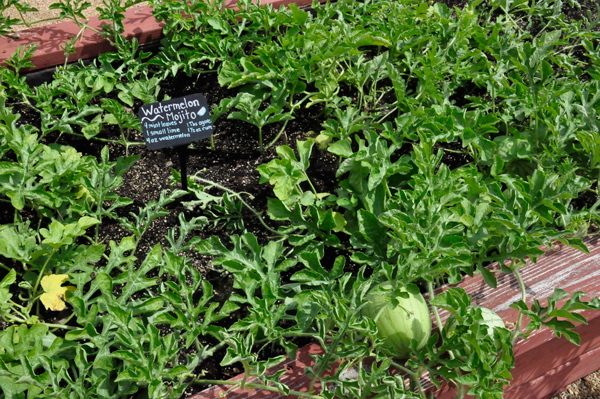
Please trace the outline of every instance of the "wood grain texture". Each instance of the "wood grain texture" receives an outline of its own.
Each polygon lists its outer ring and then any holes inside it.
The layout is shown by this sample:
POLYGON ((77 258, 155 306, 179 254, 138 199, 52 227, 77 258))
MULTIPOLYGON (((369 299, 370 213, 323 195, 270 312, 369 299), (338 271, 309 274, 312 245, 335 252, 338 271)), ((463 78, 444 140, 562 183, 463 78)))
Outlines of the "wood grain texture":
MULTIPOLYGON (((547 303, 547 298, 552 296, 555 288, 561 288, 571 294, 577 291, 582 291, 588 294, 585 301, 600 295, 600 243, 598 237, 588 237, 583 240, 591 251, 589 255, 572 248, 560 244, 539 258, 536 264, 530 262, 520 270, 528 294, 527 303, 531 305, 534 299, 538 299, 544 307, 547 303)), ((600 346, 600 312, 585 311, 581 313, 588 319, 589 326, 582 325, 577 327, 577 331, 581 336, 581 346, 572 345, 565 339, 558 339, 550 329, 544 328, 534 332, 527 340, 520 340, 515 347, 516 362, 511 386, 505 388, 505 398, 543 399, 549 395, 544 392, 528 392, 527 396, 516 396, 510 391, 522 393, 523 389, 516 389, 521 386, 546 375, 550 378, 550 371, 586 354, 600 346)), ((516 323, 518 312, 510 307, 510 304, 521 299, 520 288, 515 276, 498 273, 498 288, 494 290, 487 286, 480 275, 468 277, 458 285, 473 297, 473 304, 491 309, 500 315, 506 323, 516 323)), ((588 374, 581 374, 584 367, 565 369, 560 386, 551 393, 588 374)), ((436 398, 441 399, 454 398, 455 391, 446 385, 435 394, 436 398)), ((600 358, 585 357, 590 372, 600 368, 600 358)), ((435 388, 429 381, 422 381, 429 390, 435 388)), ((443 311, 439 314, 444 321, 449 315, 443 311)), ((499 270, 499 264, 492 264, 490 270, 499 270)), ((441 287, 436 293, 444 292, 449 287, 441 287)))
MULTIPOLYGON (((269 375, 282 368, 286 369, 286 373, 281 379, 291 390, 303 392, 307 392, 310 385, 310 379, 304 375, 304 368, 315 365, 311 355, 316 354, 322 354, 323 351, 320 345, 314 343, 305 346, 300 349, 295 360, 289 359, 276 368, 270 369, 269 375)), ((190 397, 187 399, 211 399, 225 397, 228 399, 282 399, 281 393, 273 392, 265 390, 247 390, 243 391, 239 388, 230 389, 230 387, 222 386, 215 386, 190 397)), ((244 378, 244 373, 232 379, 234 381, 240 381, 244 378)), ((249 378, 246 382, 251 382, 256 380, 256 378, 249 378)), ((315 388, 320 389, 320 384, 316 383, 315 388)), ((290 396, 285 399, 298 398, 295 396, 290 396)), ((333 370, 338 364, 332 364, 333 370)))
MULTIPOLYGON (((512 373, 514 378, 511 385, 506 388, 504 398, 509 399, 541 399, 549 397, 563 389, 569 384, 600 368, 600 312, 582 311, 588 320, 588 325, 579 325, 576 330, 581 336, 581 346, 572 345, 565 339, 558 339, 551 330, 545 328, 535 332, 526 340, 519 341, 515 347, 516 364, 512 373)), ((600 295, 600 243, 597 237, 588 237, 584 241, 590 250, 589 255, 563 245, 558 245, 538 259, 536 265, 530 262, 520 270, 527 289, 529 305, 536 298, 545 306, 547 297, 553 294, 555 288, 559 287, 570 293, 583 291, 589 294, 587 300, 600 295)), ((458 285, 473 297, 473 304, 486 307, 495 311, 508 323, 516 323, 518 312, 509 307, 511 303, 521 299, 520 288, 515 278, 498 272, 498 288, 493 290, 484 283, 480 275, 468 277, 458 285)), ((302 372, 303 367, 315 365, 310 354, 320 354, 323 350, 316 344, 311 344, 299 349, 297 360, 288 360, 282 365, 287 371, 282 380, 291 390, 306 392, 310 381, 302 372)), ((212 387, 188 399, 209 399, 223 397, 235 399, 280 399, 280 394, 263 390, 241 391, 237 388, 228 392, 226 387, 212 387)), ((454 399, 455 389, 446 383, 435 394, 436 399, 454 399)), ((436 389, 425 375, 421 382, 430 392, 436 389)), ((491 264, 490 270, 499 270, 499 264, 491 264)), ((443 321, 449 316, 443 310, 440 315, 443 321)), ((446 286, 436 290, 437 295, 446 290, 446 286)), ((337 364, 331 364, 333 371, 337 364)), ((243 375, 234 378, 239 381, 243 375)), ((269 371, 274 372, 279 368, 269 371)))
POLYGON ((531 397, 531 393, 535 393, 535 397, 548 398, 553 396, 558 392, 564 391, 571 382, 573 375, 585 376, 596 371, 599 367, 600 351, 599 347, 569 361, 551 370, 539 377, 508 391, 505 397, 507 399, 521 399, 531 397))
MULTIPOLYGON (((26 70, 29 71, 36 70, 63 64, 65 60, 64 52, 62 48, 67 40, 75 38, 81 29, 73 22, 64 22, 56 24, 20 31, 18 39, 0 38, 0 59, 2 63, 14 53, 18 47, 25 45, 38 44, 31 60, 35 66, 26 70)), ((159 40, 162 34, 162 24, 158 23, 151 13, 151 6, 127 9, 125 21, 125 33, 128 38, 136 37, 140 43, 145 43, 159 40)), ((108 41, 92 30, 86 29, 75 46, 76 53, 69 55, 69 62, 96 57, 100 54, 114 49, 108 41)), ((93 28, 101 31, 106 21, 100 20, 98 16, 90 17, 88 25, 93 28)))
MULTIPOLYGON (((22 71, 26 72, 61 65, 65 62, 65 58, 63 49, 65 42, 77 36, 81 29, 73 22, 70 21, 19 31, 16 39, 5 37, 0 37, 0 65, 5 65, 5 61, 21 46, 35 44, 39 44, 31 60, 35 66, 22 71)), ((159 22, 152 16, 152 6, 128 8, 124 22, 125 34, 127 38, 136 37, 140 44, 153 42, 161 39, 164 24, 159 22)), ((90 29, 86 29, 81 38, 75 45, 76 53, 69 55, 69 62, 96 57, 100 54, 114 49, 108 41, 90 29)), ((262 5, 270 4, 275 8, 292 3, 302 6, 312 5, 312 0, 261 0, 262 5)), ((94 15, 89 20, 89 26, 100 31, 107 22, 94 15)), ((226 7, 237 10, 237 0, 226 0, 226 7)), ((323 3, 328 0, 318 0, 323 3)))

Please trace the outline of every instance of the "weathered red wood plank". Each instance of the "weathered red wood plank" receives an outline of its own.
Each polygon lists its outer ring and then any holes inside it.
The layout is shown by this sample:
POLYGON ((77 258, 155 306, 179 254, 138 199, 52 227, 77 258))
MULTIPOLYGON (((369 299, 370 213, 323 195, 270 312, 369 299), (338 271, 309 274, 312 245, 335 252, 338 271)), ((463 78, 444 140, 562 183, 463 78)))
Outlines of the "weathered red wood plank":
MULTIPOLYGON (((581 336, 582 345, 578 347, 563 339, 557 339, 549 329, 543 329, 532 334, 528 340, 518 342, 515 347, 516 367, 513 371, 514 380, 510 386, 506 388, 505 399, 542 399, 559 391, 572 382, 600 368, 600 312, 585 311, 589 324, 578 326, 576 330, 581 336)), ((537 264, 529 263, 520 270, 529 294, 528 303, 532 304, 534 297, 545 304, 545 299, 553 294, 555 287, 559 287, 570 293, 581 290, 589 294, 589 299, 600 294, 600 243, 597 237, 589 237, 584 240, 590 249, 589 255, 562 245, 540 257, 537 264)), ((520 288, 514 277, 498 274, 498 289, 492 290, 483 282, 481 276, 468 277, 458 285, 466 290, 473 298, 473 303, 494 310, 508 323, 516 323, 517 312, 509 307, 511 303, 520 299, 520 288)), ((302 368, 315 364, 309 354, 322 353, 322 349, 315 343, 299 349, 297 360, 286 362, 284 367, 288 370, 281 381, 290 385, 290 389, 306 392, 310 380, 303 375, 302 368)), ((241 392, 237 388, 227 393, 227 398, 240 399, 279 399, 279 394, 262 390, 241 392)), ((213 387, 189 399, 212 399, 226 393, 228 388, 213 387)), ((446 385, 435 393, 436 399, 447 399, 454 398, 455 394, 453 387, 446 385)), ((424 378, 421 383, 429 390, 435 389, 428 379, 424 378)), ((443 310, 440 315, 444 321, 448 316, 443 310)), ((443 287, 437 290, 438 295, 448 288, 443 287)), ((491 266, 492 270, 499 269, 497 264, 491 266)), ((244 375, 235 378, 239 381, 244 375)))
POLYGON ((600 368, 600 348, 596 348, 578 357, 572 359, 568 362, 556 368, 549 371, 541 376, 507 392, 506 399, 517 399, 530 398, 531 393, 535 393, 537 397, 544 398, 548 398, 559 392, 564 391, 569 384, 573 381, 573 376, 579 376, 576 380, 592 373, 600 368))
MULTIPOLYGON (((0 62, 6 60, 20 47, 24 45, 39 44, 31 60, 35 67, 28 70, 35 70, 63 64, 65 60, 64 52, 61 48, 66 41, 76 37, 81 29, 74 23, 69 21, 22 31, 18 32, 19 37, 15 39, 7 38, 0 38, 0 62)), ((152 15, 152 8, 148 6, 128 9, 124 20, 125 32, 128 38, 136 37, 140 43, 144 43, 159 40, 162 34, 162 27, 152 15)), ((76 53, 69 55, 69 62, 81 59, 92 58, 102 53, 113 49, 109 42, 90 29, 86 29, 75 46, 76 53)), ((93 28, 102 31, 102 26, 107 22, 96 17, 90 17, 88 25, 93 28)))
MULTIPOLYGON (((576 330, 581 336, 582 345, 578 347, 570 343, 565 339, 559 339, 555 337, 529 351, 516 356, 515 368, 512 372, 514 379, 511 385, 505 388, 504 399, 540 399, 549 397, 565 389, 567 385, 595 371, 600 369, 600 317, 588 318, 590 324, 578 326, 576 330)), ((455 399, 455 388, 445 385, 434 395, 438 399, 455 399)))
MULTIPOLYGON (((288 360, 280 366, 270 370, 269 373, 273 373, 277 370, 286 369, 286 374, 282 379, 291 390, 303 392, 307 392, 310 384, 310 379, 304 375, 304 368, 315 365, 311 355, 314 354, 322 354, 323 351, 320 345, 314 343, 305 346, 299 350, 295 360, 288 360)), ((187 399, 211 399, 225 397, 228 399, 282 399, 281 394, 277 392, 273 392, 265 390, 247 390, 243 391, 236 387, 232 389, 229 387, 215 386, 195 395, 187 399)), ((244 373, 232 379, 234 381, 240 381, 244 378, 244 373)), ((247 382, 251 382, 256 380, 256 378, 249 378, 247 382)), ((316 383, 315 388, 320 389, 320 384, 316 383)), ((289 399, 296 398, 295 396, 289 396, 289 399)))
MULTIPOLYGON (((76 37, 81 29, 73 22, 69 21, 17 32, 19 38, 0 37, 0 65, 5 65, 4 61, 14 54, 17 48, 24 45, 39 44, 31 60, 35 66, 24 71, 36 70, 63 64, 65 60, 64 52, 61 48, 66 41, 76 37)), ((130 39, 134 37, 141 43, 148 43, 159 40, 162 36, 163 23, 159 23, 153 16, 151 6, 128 8, 124 21, 125 35, 130 39)), ((68 57, 70 62, 82 59, 93 58, 102 53, 114 50, 109 42, 90 29, 86 29, 81 38, 75 45, 76 52, 68 57)), ((292 3, 302 7, 312 4, 312 0, 264 0, 259 3, 263 5, 271 4, 275 8, 292 3)), ((108 23, 96 17, 90 17, 88 25, 98 31, 102 31, 102 26, 108 23)), ((237 0, 226 0, 226 7, 237 10, 237 0)), ((329 0, 318 0, 323 3, 329 0)))
MULTIPOLYGON (((570 293, 581 291, 588 293, 587 300, 600 295, 600 243, 598 237, 587 237, 584 241, 590 250, 589 255, 561 244, 557 246, 557 250, 548 251, 545 255, 539 258, 537 264, 530 263, 520 270, 527 289, 529 305, 535 297, 545 306, 545 299, 553 294, 555 288, 561 288, 570 293)), ((580 357, 600 346, 600 312, 584 311, 582 313, 588 320, 589 326, 578 326, 577 332, 581 334, 582 345, 578 347, 563 339, 558 339, 551 330, 544 328, 533 333, 527 341, 521 340, 515 346, 516 367, 512 372, 514 379, 511 386, 506 388, 506 398, 520 398, 512 395, 512 391, 522 393, 522 389, 517 388, 545 375, 552 370, 565 364, 573 359, 580 357)), ((486 286, 479 274, 471 278, 466 278, 459 286, 465 289, 473 298, 473 303, 494 310, 508 323, 516 323, 518 312, 508 306, 521 298, 520 289, 514 276, 503 275, 498 277, 498 288, 493 290, 486 286)), ((588 374, 579 374, 584 368, 566 368, 563 372, 567 384, 588 374)), ((454 398, 454 391, 445 387, 435 395, 439 399, 454 398)), ((600 359, 587 357, 592 372, 600 368, 600 359)), ((544 399, 548 394, 533 391, 526 394, 528 399, 544 399)), ((446 312, 441 312, 442 319, 448 318, 446 312)), ((447 287, 442 287, 438 292, 444 291, 447 287)), ((492 269, 497 269, 497 265, 492 265, 492 269)), ((430 390, 434 387, 426 383, 430 390)))
POLYGON ((519 385, 514 384, 506 390, 505 399, 520 399, 525 397, 544 398, 562 390, 570 383, 600 369, 600 321, 600 317, 595 317, 589 321, 589 325, 581 325, 576 330, 580 334, 582 343, 580 347, 570 344, 567 340, 554 338, 518 357, 516 361, 515 378, 517 373, 524 383, 519 385), (536 395, 524 396, 524 392, 534 392, 536 395), (545 371, 541 375, 540 371, 545 371))

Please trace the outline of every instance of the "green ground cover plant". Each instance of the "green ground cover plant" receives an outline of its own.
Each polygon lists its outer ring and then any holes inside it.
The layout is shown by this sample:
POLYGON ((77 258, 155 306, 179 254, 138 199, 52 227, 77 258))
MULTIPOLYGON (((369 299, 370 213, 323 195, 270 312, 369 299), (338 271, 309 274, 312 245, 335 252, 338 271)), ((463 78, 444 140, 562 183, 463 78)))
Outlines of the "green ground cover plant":
MULTIPOLYGON (((20 48, 0 71, 0 199, 3 203, 0 252, 0 398, 181 398, 191 386, 216 383, 263 389, 309 398, 428 398, 419 380, 427 373, 437 387, 445 380, 458 387, 458 397, 501 398, 514 366, 513 345, 544 325, 574 344, 581 343, 573 324, 586 322, 577 310, 600 309, 600 299, 557 289, 552 297, 529 306, 520 268, 559 241, 587 253, 582 237, 595 232, 599 221, 598 182, 600 178, 600 7, 573 0, 473 0, 453 9, 440 2, 413 0, 346 1, 313 5, 310 12, 292 5, 277 10, 240 0, 237 13, 218 2, 154 0, 154 18, 165 23, 160 50, 151 53, 123 35, 123 12, 137 1, 105 0, 100 12, 110 23, 102 33, 117 49, 90 62, 58 66, 52 81, 30 88, 20 71, 30 66, 34 46, 20 48), (277 154, 255 168, 262 184, 270 189, 264 209, 258 208, 251 193, 239 192, 196 174, 188 177, 189 193, 177 189, 178 171, 157 199, 139 205, 117 193, 140 156, 129 154, 142 127, 135 116, 139 105, 167 99, 160 85, 175 76, 213 78, 229 95, 212 105, 213 124, 233 120, 255 133, 255 152, 277 154), (377 324, 362 311, 377 286, 389 283, 391 299, 427 292, 437 328, 423 347, 413 339, 407 360, 398 360, 393 346, 378 335, 377 324), (499 274, 514 274, 524 297, 510 306, 521 313, 511 329, 489 323, 464 290, 454 287, 435 297, 434 287, 458 281, 477 272, 495 289, 499 274), (308 336, 325 349, 305 371, 311 380, 309 392, 294 392, 279 380, 285 370, 267 375, 266 370, 295 355, 300 341, 308 336), (142 243, 152 224, 171 214, 174 204, 183 204, 194 216, 181 212, 162 243, 144 249, 142 243), (210 359, 224 366, 237 364, 255 380, 234 382, 205 378, 198 370, 210 359), (231 280, 228 295, 215 295, 215 289, 190 259, 192 252, 211 257, 210 270, 231 280), (320 152, 335 156, 335 185, 326 189, 314 183, 314 159, 320 152), (290 138, 287 129, 306 109, 314 110, 321 129, 290 138), (97 157, 68 145, 70 138, 103 145, 97 157), (119 225, 127 235, 114 241, 101 226, 119 225), (444 329, 437 309, 446 309, 452 316, 452 330, 444 329), (199 234, 216 227, 228 231, 229 240, 199 234), (358 379, 344 379, 345 371, 358 368, 358 379), (258 225, 269 237, 258 237, 248 225, 258 225), (122 156, 112 156, 108 146, 123 147, 122 156), (335 360, 341 364, 333 374, 324 373, 335 360), (274 347, 281 355, 264 357, 274 347), (497 261, 502 271, 486 268, 497 261), (566 10, 580 10, 575 19, 566 10)), ((89 28, 80 11, 90 5, 80 0, 57 1, 63 19, 75 20, 83 30, 89 28)), ((14 5, 26 16, 30 6, 10 0, 0 2, 0 11, 14 5)), ((0 33, 9 33, 18 20, 1 18, 0 33)), ((68 56, 77 38, 64 45, 68 56)))

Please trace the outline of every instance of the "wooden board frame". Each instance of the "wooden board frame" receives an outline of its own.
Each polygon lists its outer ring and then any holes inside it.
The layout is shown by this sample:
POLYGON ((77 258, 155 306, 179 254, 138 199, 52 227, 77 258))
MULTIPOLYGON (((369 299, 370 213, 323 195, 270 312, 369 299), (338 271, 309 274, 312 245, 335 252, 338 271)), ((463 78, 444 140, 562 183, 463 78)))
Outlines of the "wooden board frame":
MULTIPOLYGON (((28 72, 65 64, 64 47, 66 41, 76 37, 80 31, 79 26, 71 21, 67 21, 17 32, 14 38, 0 36, 0 67, 20 46, 38 44, 31 60, 35 66, 31 68, 24 69, 23 72, 28 72)), ((141 45, 161 40, 164 23, 160 23, 152 16, 152 6, 144 6, 142 7, 133 7, 127 10, 123 22, 125 36, 129 39, 135 37, 141 45)), ((75 53, 69 55, 68 62, 98 57, 102 53, 114 50, 108 41, 92 30, 86 29, 75 45, 75 53)), ((308 6, 312 4, 312 0, 261 0, 260 4, 265 5, 269 4, 276 8, 292 3, 301 6, 308 6)), ((98 16, 89 17, 88 26, 100 31, 107 21, 100 20, 98 16)), ((226 0, 225 7, 237 10, 237 0, 226 0)), ((328 0, 317 0, 322 3, 328 0)))

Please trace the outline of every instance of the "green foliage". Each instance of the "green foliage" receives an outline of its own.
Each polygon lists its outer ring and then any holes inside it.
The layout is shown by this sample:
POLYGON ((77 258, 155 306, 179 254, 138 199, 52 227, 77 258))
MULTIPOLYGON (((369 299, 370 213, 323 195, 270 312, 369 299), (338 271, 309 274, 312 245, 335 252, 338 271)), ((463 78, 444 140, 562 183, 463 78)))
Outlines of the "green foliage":
POLYGON ((577 345, 581 344, 580 337, 574 330, 575 326, 572 322, 587 324, 585 317, 574 311, 588 309, 596 310, 600 309, 600 298, 594 298, 590 301, 583 301, 580 299, 587 294, 579 291, 571 295, 560 288, 555 288, 554 294, 548 298, 548 307, 543 307, 537 297, 530 309, 523 301, 516 302, 510 305, 531 319, 530 323, 525 329, 524 334, 526 335, 539 328, 543 325, 552 329, 559 338, 564 335, 567 340, 577 345), (567 298, 569 299, 560 308, 558 302, 567 298))
POLYGON ((130 215, 133 220, 122 218, 119 219, 122 226, 134 234, 138 241, 140 240, 142 236, 148 229, 153 221, 156 219, 169 214, 168 210, 164 209, 166 205, 171 203, 186 194, 186 192, 182 190, 175 190, 169 194, 165 191, 161 192, 159 199, 156 201, 150 201, 144 208, 140 207, 137 214, 130 212, 130 215))
POLYGON ((237 110, 229 114, 228 118, 241 120, 256 126, 259 130, 259 143, 260 151, 263 152, 263 144, 262 131, 263 127, 269 124, 276 123, 280 121, 293 119, 291 116, 282 112, 282 108, 276 104, 272 104, 263 110, 260 110, 260 106, 266 99, 265 93, 261 93, 257 96, 249 93, 241 92, 235 100, 235 106, 237 110))
POLYGON ((109 162, 109 151, 107 147, 104 147, 101 152, 101 164, 93 158, 88 168, 90 174, 83 179, 84 183, 80 189, 79 196, 85 200, 73 207, 73 210, 80 215, 89 215, 94 217, 101 221, 105 217, 117 219, 117 213, 115 212, 118 208, 126 206, 132 203, 131 199, 120 197, 113 192, 123 185, 123 176, 139 158, 139 156, 135 156, 124 158, 120 158, 115 162, 109 162), (105 206, 105 201, 110 202, 108 207, 105 206))
MULTIPOLYGON (((512 335, 508 329, 499 327, 490 328, 484 322, 485 318, 480 307, 470 306, 471 298, 461 288, 452 288, 436 297, 431 303, 435 306, 449 310, 457 320, 455 332, 448 334, 444 331, 443 344, 438 348, 427 348, 427 354, 423 353, 418 355, 418 360, 411 359, 416 365, 427 360, 438 364, 433 370, 434 376, 469 387, 468 394, 491 398, 501 398, 503 394, 503 385, 508 384, 512 378, 510 371, 514 366, 512 335), (443 353, 450 354, 449 358, 439 357, 443 353)), ((439 382, 433 380, 439 387, 439 382)))
POLYGON ((314 141, 310 140, 306 142, 298 141, 296 146, 299 156, 297 160, 294 152, 289 146, 281 146, 277 147, 277 152, 281 159, 272 160, 268 164, 260 165, 257 169, 261 175, 260 183, 268 182, 274 186, 273 190, 276 197, 288 206, 302 200, 303 205, 308 205, 321 195, 315 192, 304 192, 300 187, 301 182, 308 181, 310 185, 309 178, 306 172, 309 166, 309 161, 314 141))
MULTIPOLYGON (((435 333, 421 350, 411 341, 407 361, 399 365, 392 357, 374 322, 360 314, 375 285, 388 281, 396 294, 446 282, 455 283, 477 272, 494 289, 499 276, 512 273, 524 288, 519 269, 529 260, 534 262, 557 241, 586 252, 584 237, 592 224, 600 224, 599 203, 583 205, 586 194, 597 198, 600 179, 600 52, 598 47, 600 19, 591 8, 574 21, 563 12, 564 2, 539 0, 472 0, 461 9, 413 0, 315 3, 311 13, 292 5, 277 10, 245 0, 238 3, 239 11, 224 8, 224 1, 155 1, 154 17, 165 24, 161 50, 152 55, 123 34, 124 11, 139 1, 104 0, 99 10, 108 23, 101 33, 117 48, 90 63, 58 67, 52 82, 31 88, 20 73, 30 66, 35 46, 21 47, 0 70, 0 197, 8 216, 0 228, 0 317, 7 326, 0 334, 0 398, 52 397, 79 398, 179 398, 190 384, 204 382, 198 368, 209 356, 225 366, 239 362, 255 382, 239 381, 243 388, 278 390, 282 395, 300 395, 281 382, 282 370, 270 375, 266 370, 296 355, 298 338, 313 337, 325 350, 305 372, 311 380, 308 396, 315 398, 427 397, 419 381, 426 371, 437 386, 444 380, 456 385, 460 394, 499 399, 512 374, 514 342, 545 326, 576 345, 581 343, 574 324, 587 322, 578 310, 600 310, 599 298, 583 301, 584 293, 569 294, 558 288, 549 299, 528 301, 527 291, 511 306, 520 312, 515 328, 489 328, 481 311, 461 288, 451 288, 428 301, 433 308, 447 310, 455 320, 453 332, 435 333), (188 178, 189 192, 164 190, 157 199, 131 209, 134 201, 117 194, 138 156, 127 156, 141 127, 134 113, 141 103, 158 102, 162 82, 181 73, 198 78, 204 73, 232 92, 211 110, 213 123, 226 118, 258 128, 258 147, 262 153, 285 137, 274 158, 257 167, 261 183, 273 188, 264 214, 253 208, 260 200, 195 175, 188 178), (67 309, 51 324, 40 310, 41 280, 48 274, 68 275, 67 309), (112 159, 106 146, 97 158, 56 143, 64 134, 124 147, 125 156, 112 159), (313 137, 288 144, 286 127, 301 114, 323 121, 313 137), (181 203, 185 208, 160 245, 144 246, 153 222, 166 217, 181 203), (319 186, 313 159, 324 150, 337 167, 335 187, 328 192, 319 186), (131 235, 114 242, 101 237, 108 222, 131 235), (192 249, 213 258, 207 269, 198 268, 188 257, 192 249), (249 217, 261 223, 268 237, 248 232, 249 217), (40 117, 36 127, 24 122, 16 107, 40 117), (228 228, 229 243, 208 234, 228 228), (282 354, 266 360, 264 349, 272 348, 282 354), (218 284, 207 280, 209 272, 217 275, 218 284), (500 272, 486 268, 497 261, 500 272)), ((63 0, 51 6, 85 31, 87 1, 63 0)), ((15 6, 24 18, 33 7, 10 0, 0 2, 0 12, 15 6)), ((0 33, 9 35, 19 19, 0 17, 0 33)), ((66 54, 73 50, 74 39, 64 45, 66 54)), ((584 7, 571 0, 569 7, 584 7)))

